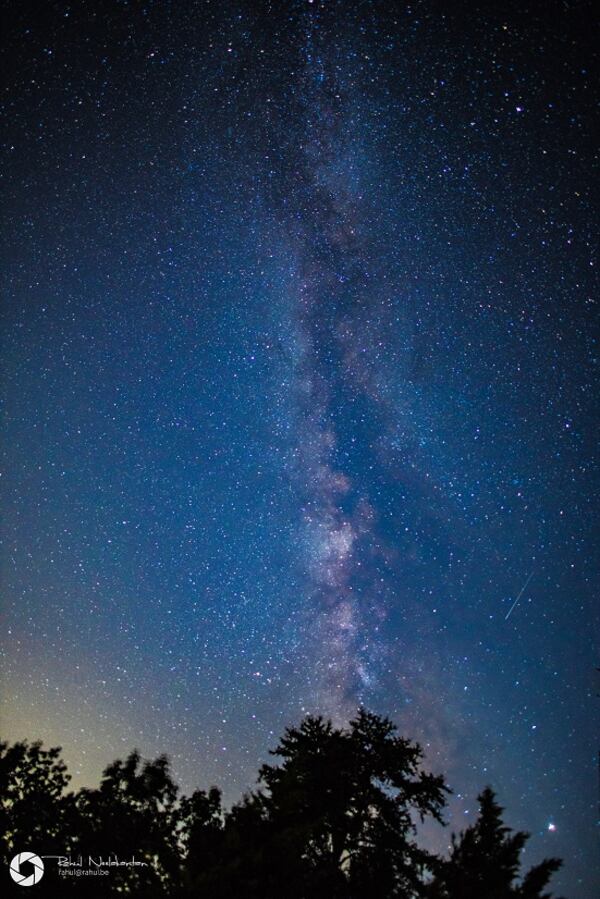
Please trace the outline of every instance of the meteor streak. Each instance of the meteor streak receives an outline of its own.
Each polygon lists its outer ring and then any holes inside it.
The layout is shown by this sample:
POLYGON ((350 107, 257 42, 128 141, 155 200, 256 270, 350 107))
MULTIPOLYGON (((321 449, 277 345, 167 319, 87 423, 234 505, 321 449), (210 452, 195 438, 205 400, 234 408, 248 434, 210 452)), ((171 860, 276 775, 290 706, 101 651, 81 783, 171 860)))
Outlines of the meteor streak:
POLYGON ((521 589, 508 612, 505 617, 505 620, 507 620, 519 601, 530 582, 534 572, 532 571, 529 575, 525 583, 521 589))

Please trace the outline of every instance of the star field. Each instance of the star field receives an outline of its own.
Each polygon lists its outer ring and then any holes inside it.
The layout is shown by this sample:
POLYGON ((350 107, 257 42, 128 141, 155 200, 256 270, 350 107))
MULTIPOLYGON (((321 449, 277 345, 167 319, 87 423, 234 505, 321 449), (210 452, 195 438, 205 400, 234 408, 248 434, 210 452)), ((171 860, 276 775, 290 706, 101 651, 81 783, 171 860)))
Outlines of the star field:
MULTIPOLYGON (((392 717, 407 736, 421 740, 431 769, 445 772, 454 791, 447 816, 454 831, 474 820, 480 788, 492 783, 512 825, 532 832, 528 865, 549 854, 565 858, 555 888, 573 899, 589 898, 600 885, 592 861, 598 853, 598 647, 595 402, 597 395, 594 94, 591 3, 483 4, 304 2, 61 2, 7 4, 3 62, 3 530, 3 736, 61 744, 77 785, 97 782, 103 765, 135 746, 147 757, 167 751, 184 789, 218 783, 232 802, 247 788, 284 727, 315 711, 343 723, 360 703, 392 717)), ((428 837, 440 849, 449 838, 437 828, 428 837)))

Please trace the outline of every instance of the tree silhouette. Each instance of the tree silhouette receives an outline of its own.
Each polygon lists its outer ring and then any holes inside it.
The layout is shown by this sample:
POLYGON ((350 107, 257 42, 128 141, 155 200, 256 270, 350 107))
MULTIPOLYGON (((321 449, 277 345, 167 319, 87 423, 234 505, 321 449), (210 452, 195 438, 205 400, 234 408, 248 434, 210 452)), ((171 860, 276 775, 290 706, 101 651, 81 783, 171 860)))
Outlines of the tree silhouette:
POLYGON ((21 741, 10 746, 5 742, 0 742, 0 830, 3 853, 7 858, 30 847, 44 844, 50 852, 57 850, 63 851, 69 833, 73 828, 74 801, 72 794, 65 796, 64 792, 70 780, 66 766, 60 757, 60 746, 44 750, 41 742, 21 741))
POLYGON ((196 896, 210 896, 216 899, 233 899, 242 895, 247 899, 267 899, 272 896, 297 896, 294 872, 288 869, 285 879, 283 872, 286 859, 277 854, 279 850, 271 822, 268 818, 262 797, 258 794, 251 794, 235 805, 225 816, 220 853, 216 856, 212 866, 204 869, 196 884, 200 889, 190 894, 196 896), (284 879, 288 890, 283 887, 284 879))
MULTIPOLYGON (((165 756, 144 762, 137 751, 105 768, 99 787, 66 794, 69 778, 58 748, 43 750, 41 743, 0 743, 0 828, 6 862, 17 852, 31 850, 43 855, 81 855, 85 867, 89 856, 145 863, 112 868, 107 876, 85 878, 85 896, 125 896, 147 899, 331 899, 551 899, 543 890, 561 862, 547 859, 519 879, 520 856, 528 834, 512 832, 502 821, 502 810, 489 787, 481 793, 479 819, 458 838, 453 836, 449 858, 439 858, 418 845, 416 822, 429 817, 440 822, 448 791, 443 777, 423 771, 421 747, 398 736, 390 720, 360 709, 347 728, 337 728, 321 717, 307 716, 298 727, 288 728, 272 754, 279 762, 260 767, 258 787, 228 811, 223 811, 220 792, 216 787, 180 798, 165 756)), ((76 877, 60 877, 58 868, 49 864, 39 894, 62 896, 82 885, 76 877)))
POLYGON ((215 786, 208 791, 198 790, 189 797, 183 797, 180 804, 177 834, 183 860, 183 870, 181 891, 184 895, 195 889, 199 890, 199 895, 218 895, 221 872, 226 864, 224 853, 224 834, 223 813, 221 805, 221 793, 215 786))
POLYGON ((415 844, 412 814, 416 812, 422 819, 428 814, 440 821, 446 788, 442 777, 425 773, 420 767, 422 753, 419 746, 396 736, 394 725, 388 720, 361 709, 347 730, 334 728, 320 717, 307 717, 298 728, 289 728, 272 754, 284 759, 281 766, 264 765, 259 774, 265 790, 253 798, 264 809, 265 829, 270 836, 271 856, 280 869, 276 882, 289 884, 293 876, 293 895, 343 897, 363 896, 368 884, 368 895, 375 898, 419 894, 422 873, 430 859, 429 854, 415 844))
POLYGON ((542 892, 552 876, 562 865, 559 859, 548 859, 531 869, 525 876, 520 884, 515 883, 520 871, 520 855, 529 837, 526 832, 514 832, 502 822, 503 809, 496 801, 494 792, 489 786, 478 796, 480 809, 477 821, 457 838, 452 835, 452 848, 449 859, 440 865, 437 876, 430 888, 428 895, 433 899, 510 899, 515 896, 521 899, 551 899, 550 894, 542 892))
MULTIPOLYGON (((114 856, 129 860, 133 857, 144 864, 139 866, 118 868, 110 873, 110 891, 150 897, 167 895, 179 879, 180 860, 177 843, 176 826, 179 811, 176 804, 178 789, 171 777, 166 756, 159 756, 156 760, 142 762, 138 751, 133 751, 124 762, 118 759, 105 769, 99 788, 95 790, 82 789, 77 796, 77 807, 80 818, 80 829, 77 842, 79 852, 103 858, 114 856)), ((107 885, 103 880, 85 887, 89 895, 107 895, 107 885)))

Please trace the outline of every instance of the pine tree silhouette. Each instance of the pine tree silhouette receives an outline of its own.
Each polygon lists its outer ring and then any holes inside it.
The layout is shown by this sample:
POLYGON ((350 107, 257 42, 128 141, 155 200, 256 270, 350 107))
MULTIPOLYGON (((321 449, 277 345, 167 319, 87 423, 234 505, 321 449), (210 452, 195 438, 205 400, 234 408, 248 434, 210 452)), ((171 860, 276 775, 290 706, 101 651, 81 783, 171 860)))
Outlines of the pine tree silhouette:
POLYGON ((530 870, 525 876, 521 884, 515 883, 520 871, 520 855, 529 837, 526 832, 514 832, 502 822, 503 808, 497 803, 494 792, 487 786, 478 797, 480 809, 477 821, 457 838, 452 835, 452 848, 449 859, 441 864, 429 891, 430 899, 514 899, 551 899, 550 894, 542 892, 553 873, 560 869, 561 863, 558 859, 548 859, 530 870))

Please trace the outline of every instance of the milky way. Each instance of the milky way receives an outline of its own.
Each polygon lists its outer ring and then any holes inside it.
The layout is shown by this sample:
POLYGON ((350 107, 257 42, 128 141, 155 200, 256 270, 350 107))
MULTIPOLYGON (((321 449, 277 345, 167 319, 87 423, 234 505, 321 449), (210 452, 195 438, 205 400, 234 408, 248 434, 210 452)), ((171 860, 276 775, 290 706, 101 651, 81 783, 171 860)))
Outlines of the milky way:
POLYGON ((314 644, 308 643, 308 660, 314 667, 315 707, 344 720, 356 707, 361 685, 369 680, 363 645, 368 642, 365 614, 368 600, 357 586, 358 543, 372 542, 373 510, 360 487, 345 473, 336 419, 339 388, 351 376, 344 346, 354 339, 357 312, 373 294, 367 269, 370 261, 365 237, 359 232, 360 188, 354 162, 343 141, 352 145, 346 98, 332 66, 327 66, 315 45, 312 30, 306 36, 306 63, 300 78, 299 128, 295 128, 297 143, 291 150, 291 182, 280 191, 282 220, 295 263, 294 278, 290 285, 291 303, 290 318, 299 350, 293 387, 298 408, 297 430, 299 443, 291 470, 299 482, 302 499, 302 542, 309 588, 305 596, 314 644))
MULTIPOLYGON (((557 854, 567 861, 557 888, 572 899, 587 899, 598 887, 590 860, 597 849, 597 649, 596 446, 597 346, 592 335, 597 291, 595 250, 592 4, 478 5, 376 2, 67 2, 42 5, 9 4, 3 104, 4 508, 2 571, 4 733, 62 745, 76 784, 97 782, 103 765, 136 745, 146 757, 167 751, 184 790, 217 782, 231 803, 247 788, 284 727, 315 711, 344 723, 360 703, 395 720, 405 736, 421 740, 431 769, 445 772, 454 791, 447 814, 455 831, 474 820, 476 794, 489 782, 496 789, 510 825, 531 831, 531 861, 557 854)), ((438 828, 426 836, 439 849, 449 840, 438 828)))

